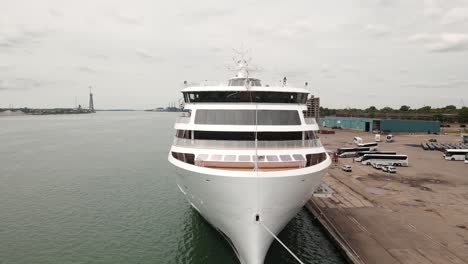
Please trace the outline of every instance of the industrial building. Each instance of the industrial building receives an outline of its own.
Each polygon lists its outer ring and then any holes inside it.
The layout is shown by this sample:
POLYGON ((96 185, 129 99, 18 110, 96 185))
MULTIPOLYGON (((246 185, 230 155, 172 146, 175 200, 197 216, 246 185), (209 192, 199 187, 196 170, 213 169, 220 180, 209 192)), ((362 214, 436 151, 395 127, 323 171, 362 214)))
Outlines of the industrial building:
POLYGON ((321 119, 320 125, 327 127, 339 127, 346 128, 355 129, 368 132, 374 131, 391 132, 407 132, 440 133, 440 121, 409 120, 389 119, 361 118, 343 117, 328 116, 321 119))

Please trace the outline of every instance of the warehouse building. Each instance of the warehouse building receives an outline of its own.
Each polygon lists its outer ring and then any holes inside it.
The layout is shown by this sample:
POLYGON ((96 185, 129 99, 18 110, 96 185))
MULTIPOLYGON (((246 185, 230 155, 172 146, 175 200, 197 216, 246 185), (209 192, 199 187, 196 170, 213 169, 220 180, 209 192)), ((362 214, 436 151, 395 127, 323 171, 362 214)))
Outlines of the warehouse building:
POLYGON ((440 133, 440 121, 407 120, 391 119, 360 118, 328 116, 321 119, 320 124, 325 127, 339 127, 346 128, 355 129, 368 132, 374 131, 391 132, 407 132, 440 133))

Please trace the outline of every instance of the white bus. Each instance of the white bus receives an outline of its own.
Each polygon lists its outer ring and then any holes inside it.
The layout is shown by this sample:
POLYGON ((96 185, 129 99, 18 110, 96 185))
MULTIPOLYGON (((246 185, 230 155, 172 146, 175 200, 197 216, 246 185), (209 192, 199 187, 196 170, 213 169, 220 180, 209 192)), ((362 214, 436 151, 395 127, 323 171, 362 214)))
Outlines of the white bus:
POLYGON ((401 155, 381 154, 367 154, 362 157, 361 162, 364 165, 370 165, 373 163, 381 163, 382 165, 403 166, 407 166, 409 165, 408 156, 406 155, 401 155))
POLYGON ((468 149, 446 149, 444 153, 444 158, 447 160, 465 160, 466 153, 467 155, 468 153, 468 149))
POLYGON ((358 147, 356 148, 338 148, 337 150, 337 154, 339 154, 351 152, 355 153, 361 151, 370 151, 370 148, 368 147, 358 147))
POLYGON ((371 152, 372 150, 376 150, 378 147, 378 143, 376 142, 373 142, 369 143, 361 143, 356 146, 361 147, 366 147, 370 148, 371 152))
POLYGON ((357 157, 354 160, 357 162, 361 162, 363 156, 369 154, 380 154, 393 155, 397 155, 397 152, 393 151, 360 151, 362 152, 357 152, 355 156, 357 157))

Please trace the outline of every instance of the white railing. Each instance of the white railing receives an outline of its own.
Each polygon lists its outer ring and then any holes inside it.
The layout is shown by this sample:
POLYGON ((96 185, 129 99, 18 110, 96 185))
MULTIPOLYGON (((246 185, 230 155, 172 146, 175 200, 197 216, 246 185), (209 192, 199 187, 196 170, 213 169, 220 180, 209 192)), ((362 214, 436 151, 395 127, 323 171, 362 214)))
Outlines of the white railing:
MULTIPOLYGON (((174 146, 191 147, 203 148, 240 149, 255 149, 255 141, 246 141, 224 140, 194 140, 175 137, 173 143, 174 146)), ((291 148, 306 148, 323 147, 319 139, 314 140, 304 140, 272 141, 258 141, 256 146, 260 149, 291 148)))
POLYGON ((313 124, 317 124, 315 118, 307 117, 305 118, 303 119, 305 119, 305 123, 309 125, 313 124))

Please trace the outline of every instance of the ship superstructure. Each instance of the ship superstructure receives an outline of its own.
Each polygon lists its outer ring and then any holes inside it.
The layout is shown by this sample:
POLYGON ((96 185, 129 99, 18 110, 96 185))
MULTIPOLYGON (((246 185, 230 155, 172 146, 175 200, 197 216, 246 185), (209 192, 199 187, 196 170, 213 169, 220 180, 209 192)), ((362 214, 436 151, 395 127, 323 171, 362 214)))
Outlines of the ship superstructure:
POLYGON ((262 86, 260 79, 249 77, 248 62, 242 58, 239 62, 239 73, 228 81, 227 85, 185 87, 182 91, 186 111, 177 120, 175 125, 176 133, 168 158, 177 168, 177 185, 192 206, 197 211, 227 239, 242 264, 261 264, 274 238, 266 229, 277 235, 305 204, 319 184, 331 161, 317 135, 318 126, 314 118, 306 118, 304 114, 307 110, 306 101, 310 93, 307 89, 288 87, 285 82, 279 87, 262 86))

